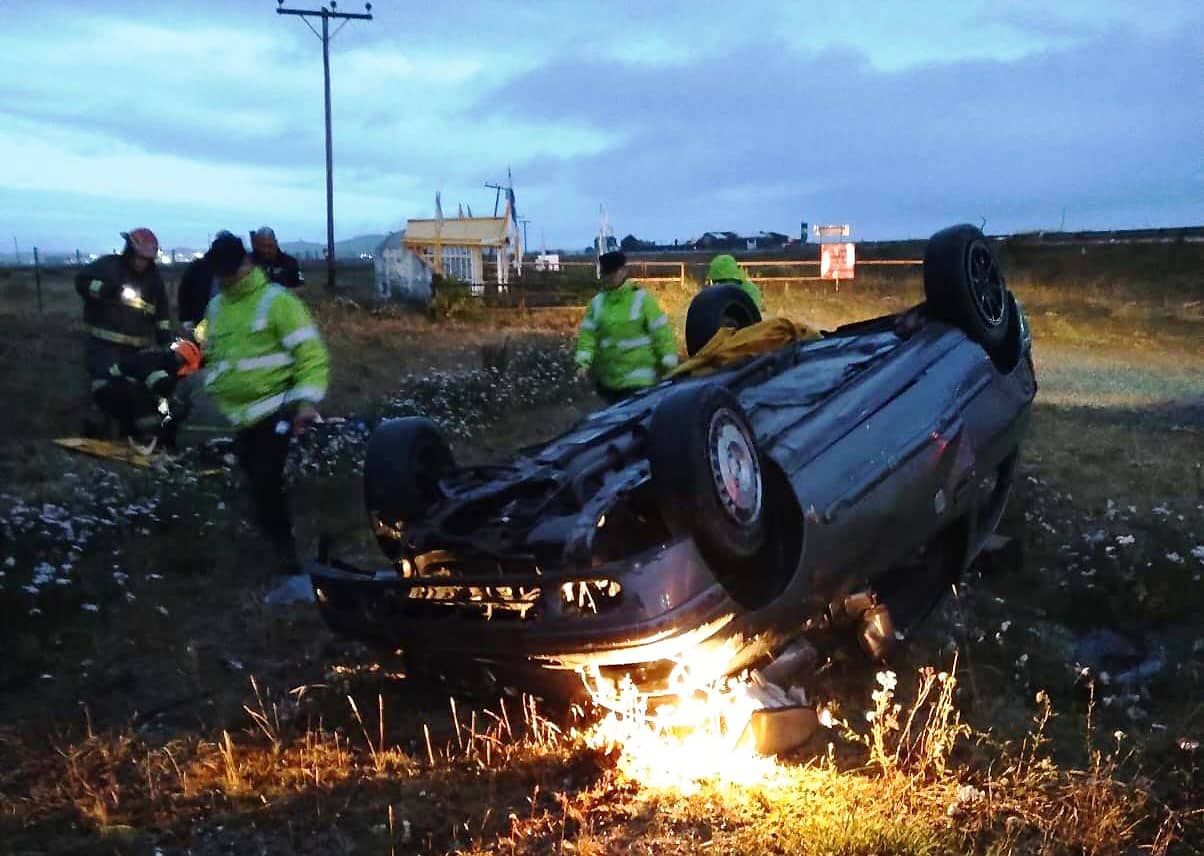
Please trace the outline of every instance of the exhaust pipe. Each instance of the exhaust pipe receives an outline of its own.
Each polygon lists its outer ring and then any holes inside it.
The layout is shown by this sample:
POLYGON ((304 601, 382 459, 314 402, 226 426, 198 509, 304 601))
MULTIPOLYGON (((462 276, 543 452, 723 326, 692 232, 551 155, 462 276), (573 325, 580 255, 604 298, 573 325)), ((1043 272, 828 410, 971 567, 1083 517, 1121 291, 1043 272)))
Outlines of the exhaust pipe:
POLYGON ((897 642, 894 623, 887 607, 879 601, 876 595, 870 589, 850 594, 830 609, 835 624, 855 624, 857 638, 861 648, 872 660, 879 661, 890 655, 896 647, 897 642))
POLYGON ((861 616, 858 623, 857 636, 861 648, 873 661, 881 661, 892 653, 897 643, 893 621, 886 606, 878 604, 865 611, 861 616))
POLYGON ((797 676, 809 677, 814 673, 819 655, 815 647, 805 639, 798 639, 781 651, 773 661, 760 670, 760 674, 769 682, 781 686, 789 686, 791 679, 797 676))

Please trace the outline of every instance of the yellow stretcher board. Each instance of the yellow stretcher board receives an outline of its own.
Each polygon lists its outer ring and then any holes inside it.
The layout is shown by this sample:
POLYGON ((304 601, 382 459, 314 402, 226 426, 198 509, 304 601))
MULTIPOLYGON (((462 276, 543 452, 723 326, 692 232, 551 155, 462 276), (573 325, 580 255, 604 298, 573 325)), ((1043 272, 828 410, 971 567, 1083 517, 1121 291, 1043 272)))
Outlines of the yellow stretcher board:
MULTIPOLYGON (((143 454, 134 449, 126 442, 79 437, 55 438, 55 444, 69 451, 107 460, 114 461, 142 468, 152 468, 156 461, 155 457, 143 454)), ((222 469, 206 469, 199 471, 198 475, 207 476, 221 473, 222 469)), ((162 453, 157 460, 162 460, 162 453)))

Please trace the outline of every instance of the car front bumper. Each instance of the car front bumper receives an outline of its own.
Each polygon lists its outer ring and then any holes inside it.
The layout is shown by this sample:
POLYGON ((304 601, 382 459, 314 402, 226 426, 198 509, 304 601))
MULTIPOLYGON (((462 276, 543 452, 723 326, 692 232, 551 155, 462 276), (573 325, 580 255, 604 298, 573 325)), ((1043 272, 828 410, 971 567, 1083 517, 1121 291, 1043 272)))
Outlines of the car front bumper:
POLYGON ((743 608, 732 599, 690 539, 683 539, 636 557, 574 573, 547 574, 525 618, 508 611, 487 616, 480 606, 483 590, 513 592, 514 581, 493 578, 486 587, 480 579, 434 578, 405 578, 392 569, 368 573, 338 562, 313 562, 308 565, 320 611, 333 631, 389 650, 400 648, 409 655, 453 661, 473 661, 517 674, 550 670, 571 673, 586 669, 615 670, 648 677, 655 684, 666 670, 657 667, 700 652, 740 650, 741 640, 732 638, 743 608), (620 587, 615 596, 590 598, 585 609, 571 587, 585 585, 598 592, 614 582, 620 587), (458 593, 454 598, 430 599, 431 588, 458 593))

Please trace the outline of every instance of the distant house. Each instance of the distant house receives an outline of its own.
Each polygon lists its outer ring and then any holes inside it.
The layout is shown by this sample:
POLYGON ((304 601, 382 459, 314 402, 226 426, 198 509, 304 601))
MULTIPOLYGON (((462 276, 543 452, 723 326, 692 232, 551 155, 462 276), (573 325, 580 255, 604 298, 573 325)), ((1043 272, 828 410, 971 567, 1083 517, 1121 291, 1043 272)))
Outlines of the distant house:
POLYGON ((377 294, 383 298, 428 305, 432 297, 432 270, 419 256, 405 245, 405 230, 389 234, 376 248, 373 257, 377 294))
POLYGON ((690 246, 694 249, 712 251, 736 249, 740 237, 735 232, 707 232, 690 242, 690 246))
POLYGON ((643 251, 647 252, 659 249, 659 245, 652 241, 643 240, 629 234, 619 242, 619 249, 626 253, 631 253, 643 251))
POLYGON ((498 217, 462 217, 439 219, 408 219, 403 241, 404 246, 416 254, 433 272, 445 277, 473 285, 483 285, 485 259, 487 255, 496 262, 497 280, 499 284, 509 283, 510 266, 519 264, 521 256, 521 240, 508 204, 505 215, 498 217))
POLYGON ((619 242, 611 235, 605 237, 605 247, 601 246, 600 238, 595 237, 592 248, 587 249, 587 253, 604 253, 619 250, 620 248, 619 242))
POLYGON ((745 251, 780 248, 789 243, 790 239, 787 235, 774 232, 761 232, 748 236, 742 236, 737 233, 728 231, 711 231, 704 234, 690 243, 691 249, 720 252, 724 251, 745 251))

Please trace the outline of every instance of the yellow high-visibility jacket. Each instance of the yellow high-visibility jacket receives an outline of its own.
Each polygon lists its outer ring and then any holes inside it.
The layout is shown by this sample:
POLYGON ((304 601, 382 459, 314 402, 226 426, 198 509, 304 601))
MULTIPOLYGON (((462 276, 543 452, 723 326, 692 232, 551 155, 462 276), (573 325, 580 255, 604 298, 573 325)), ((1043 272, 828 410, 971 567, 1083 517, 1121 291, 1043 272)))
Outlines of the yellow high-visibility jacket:
POLYGON ((206 389, 225 416, 237 427, 249 426, 289 405, 316 404, 324 398, 328 384, 329 362, 327 351, 304 304, 292 292, 268 282, 263 271, 256 267, 236 283, 222 290, 208 305, 205 322, 206 389))
POLYGON ((709 265, 707 279, 711 285, 727 283, 736 284, 751 297, 759 312, 764 313, 765 309, 764 299, 759 288, 749 280, 746 272, 739 265, 733 256, 726 254, 722 254, 715 257, 709 265))
POLYGON ((578 365, 590 368, 599 385, 611 390, 631 390, 650 386, 678 364, 676 345, 668 317, 660 307, 654 295, 628 279, 621 286, 599 292, 591 301, 581 322, 575 358, 578 365))

